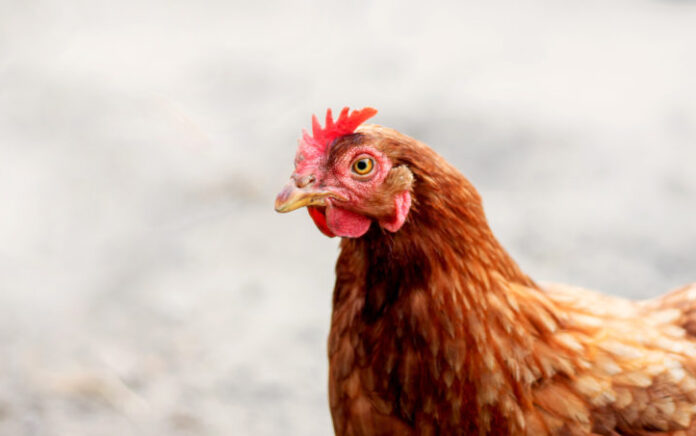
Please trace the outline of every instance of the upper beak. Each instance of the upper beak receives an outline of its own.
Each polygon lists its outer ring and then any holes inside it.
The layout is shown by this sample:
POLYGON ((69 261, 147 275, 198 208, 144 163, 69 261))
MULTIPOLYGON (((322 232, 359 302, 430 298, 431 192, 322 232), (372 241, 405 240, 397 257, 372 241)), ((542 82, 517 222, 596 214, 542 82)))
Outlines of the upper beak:
POLYGON ((280 213, 286 213, 305 206, 327 206, 326 198, 331 197, 341 199, 341 197, 329 191, 318 190, 313 188, 312 184, 299 188, 294 179, 291 179, 282 189, 275 199, 275 210, 280 213))

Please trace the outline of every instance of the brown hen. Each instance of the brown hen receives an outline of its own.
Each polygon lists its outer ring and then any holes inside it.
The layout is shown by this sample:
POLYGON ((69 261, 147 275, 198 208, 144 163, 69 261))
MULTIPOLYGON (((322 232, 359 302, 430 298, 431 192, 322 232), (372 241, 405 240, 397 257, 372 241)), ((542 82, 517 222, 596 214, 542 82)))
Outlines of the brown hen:
POLYGON ((328 236, 343 236, 337 264, 329 342, 329 397, 335 432, 339 435, 461 435, 476 434, 579 435, 696 435, 696 285, 687 286, 657 300, 633 302, 565 285, 537 284, 526 276, 494 237, 487 223, 479 194, 463 175, 425 145, 394 130, 374 125, 357 126, 376 112, 369 108, 349 114, 346 108, 335 122, 329 111, 324 129, 314 118, 313 137, 305 133, 298 150, 294 175, 276 200, 276 210, 286 212, 306 205, 317 226, 328 236))

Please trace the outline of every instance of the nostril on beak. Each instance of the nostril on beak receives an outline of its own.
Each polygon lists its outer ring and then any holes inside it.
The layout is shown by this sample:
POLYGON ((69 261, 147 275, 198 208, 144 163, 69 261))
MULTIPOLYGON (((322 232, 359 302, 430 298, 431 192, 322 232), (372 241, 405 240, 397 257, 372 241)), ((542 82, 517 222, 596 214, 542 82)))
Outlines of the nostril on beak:
POLYGON ((295 178, 296 186, 299 188, 303 188, 309 185, 315 181, 316 180, 314 176, 315 175, 308 175, 302 176, 298 178, 297 177, 295 178))

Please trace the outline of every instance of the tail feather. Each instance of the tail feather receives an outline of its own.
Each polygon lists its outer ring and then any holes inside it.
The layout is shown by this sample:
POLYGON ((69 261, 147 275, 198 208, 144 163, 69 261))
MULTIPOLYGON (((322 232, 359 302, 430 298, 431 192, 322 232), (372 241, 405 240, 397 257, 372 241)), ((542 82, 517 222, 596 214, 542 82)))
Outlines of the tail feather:
POLYGON ((675 309, 681 312, 681 315, 676 322, 680 327, 684 328, 690 336, 696 337, 696 283, 692 283, 672 291, 667 294, 641 303, 644 308, 648 310, 660 310, 675 309))

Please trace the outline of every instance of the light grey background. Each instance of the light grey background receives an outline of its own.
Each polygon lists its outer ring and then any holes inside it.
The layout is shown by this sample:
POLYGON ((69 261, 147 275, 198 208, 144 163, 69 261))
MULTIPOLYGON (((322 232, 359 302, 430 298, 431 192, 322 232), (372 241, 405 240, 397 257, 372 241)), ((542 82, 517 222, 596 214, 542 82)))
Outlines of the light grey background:
POLYGON ((482 194, 494 230, 527 272, 539 280, 563 281, 629 297, 651 297, 696 277, 696 2, 628 0, 450 2, 433 6, 421 1, 363 2, 4 1, 0 8, 0 435, 326 435, 332 431, 327 407, 325 348, 337 241, 320 235, 305 212, 277 216, 272 209, 274 195, 290 174, 297 139, 314 111, 371 105, 381 110, 375 120, 429 143, 471 178, 482 194))

